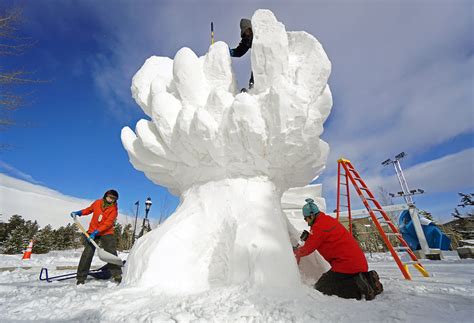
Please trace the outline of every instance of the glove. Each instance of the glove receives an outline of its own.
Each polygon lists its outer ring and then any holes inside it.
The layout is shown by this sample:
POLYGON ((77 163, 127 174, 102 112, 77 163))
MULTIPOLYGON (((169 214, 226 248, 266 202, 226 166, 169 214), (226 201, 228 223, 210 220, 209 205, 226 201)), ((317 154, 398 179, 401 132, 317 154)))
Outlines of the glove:
POLYGON ((77 216, 81 216, 82 215, 82 211, 75 211, 70 213, 71 217, 75 219, 77 216))
POLYGON ((94 230, 89 236, 88 240, 90 241, 91 239, 94 240, 96 236, 99 232, 98 230, 94 230))
POLYGON ((229 53, 232 58, 234 53, 233 51, 234 50, 229 48, 229 53))

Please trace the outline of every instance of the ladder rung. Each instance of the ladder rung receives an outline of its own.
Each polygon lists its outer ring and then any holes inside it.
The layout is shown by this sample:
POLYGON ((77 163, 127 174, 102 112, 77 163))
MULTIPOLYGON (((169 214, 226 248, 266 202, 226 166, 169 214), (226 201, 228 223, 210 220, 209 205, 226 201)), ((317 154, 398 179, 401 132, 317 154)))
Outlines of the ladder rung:
POLYGON ((377 201, 375 200, 377 199, 373 198, 368 197, 367 199, 366 197, 366 200, 377 201))
POLYGON ((348 205, 340 205, 340 207, 348 207, 348 205))
POLYGON ((358 180, 358 181, 362 182, 362 179, 359 177, 353 177, 354 180, 358 180))
POLYGON ((380 213, 385 212, 383 209, 374 208, 371 210, 375 211, 382 212, 380 213))
POLYGON ((339 184, 346 185, 347 187, 347 183, 340 182, 339 184))
POLYGON ((418 261, 410 261, 402 263, 405 265, 414 264, 420 264, 420 262, 418 261))
POLYGON ((370 190, 367 188, 362 187, 358 188, 361 190, 368 191, 370 190))
POLYGON ((339 194, 343 196, 349 196, 347 194, 341 193, 339 194))
POLYGON ((410 249, 409 247, 399 246, 398 247, 394 247, 395 250, 400 251, 406 250, 410 250, 410 249))
POLYGON ((399 233, 384 233, 388 236, 401 236, 401 234, 399 233))

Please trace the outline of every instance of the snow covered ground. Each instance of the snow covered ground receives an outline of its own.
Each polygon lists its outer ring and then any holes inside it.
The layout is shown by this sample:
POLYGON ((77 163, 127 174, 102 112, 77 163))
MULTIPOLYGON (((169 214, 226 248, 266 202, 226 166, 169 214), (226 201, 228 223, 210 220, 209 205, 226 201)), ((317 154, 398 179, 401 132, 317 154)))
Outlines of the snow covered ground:
MULTIPOLYGON (((77 265, 81 250, 71 251, 58 251, 43 255, 33 255, 29 263, 22 263, 20 255, 0 255, 0 268, 19 266, 32 266, 32 268, 0 272, 0 322, 13 322, 29 320, 44 321, 107 322, 294 322, 471 322, 474 314, 474 259, 460 260, 455 253, 450 253, 441 261, 422 261, 432 277, 424 278, 412 269, 413 281, 405 281, 388 254, 367 255, 370 268, 379 272, 386 291, 372 301, 357 301, 325 296, 309 286, 292 289, 257 289, 245 285, 217 288, 207 292, 185 296, 171 296, 148 289, 125 288, 108 281, 88 279, 87 284, 77 287, 74 280, 50 283, 38 280, 40 268, 44 266, 50 268, 50 276, 73 272, 74 270, 54 270, 55 266, 77 265)), ((101 266, 100 260, 95 258, 93 265, 101 266)))

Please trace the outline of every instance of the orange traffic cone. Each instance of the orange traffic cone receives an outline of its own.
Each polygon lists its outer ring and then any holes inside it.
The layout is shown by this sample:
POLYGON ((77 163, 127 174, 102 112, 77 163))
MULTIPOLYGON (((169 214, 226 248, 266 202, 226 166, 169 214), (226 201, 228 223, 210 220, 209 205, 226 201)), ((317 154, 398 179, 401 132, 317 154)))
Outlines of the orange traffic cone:
POLYGON ((26 250, 23 255, 22 260, 29 260, 31 256, 32 252, 33 244, 33 240, 30 240, 29 244, 26 250))

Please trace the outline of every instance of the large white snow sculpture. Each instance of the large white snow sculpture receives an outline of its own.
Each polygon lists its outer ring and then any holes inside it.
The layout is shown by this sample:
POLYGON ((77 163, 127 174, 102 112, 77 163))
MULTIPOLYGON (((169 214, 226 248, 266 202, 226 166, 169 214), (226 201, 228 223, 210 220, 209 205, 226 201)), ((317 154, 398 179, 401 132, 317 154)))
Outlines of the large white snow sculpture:
POLYGON ((252 18, 254 36, 251 59, 256 87, 247 93, 239 93, 231 64, 228 46, 222 42, 214 43, 204 57, 198 57, 188 48, 180 49, 173 60, 163 57, 150 57, 132 79, 132 96, 151 120, 141 120, 137 123, 135 133, 127 126, 122 130, 121 139, 133 165, 155 183, 167 187, 171 192, 180 196, 181 202, 175 213, 161 226, 139 239, 128 257, 124 281, 126 285, 153 287, 166 292, 198 292, 217 286, 247 282, 252 285, 272 287, 286 287, 298 285, 300 281, 298 270, 291 248, 288 222, 282 212, 280 204, 281 193, 290 187, 305 185, 324 169, 329 146, 319 138, 332 105, 332 96, 327 84, 331 65, 320 43, 311 35, 305 32, 286 32, 285 28, 269 10, 257 10, 252 18))

